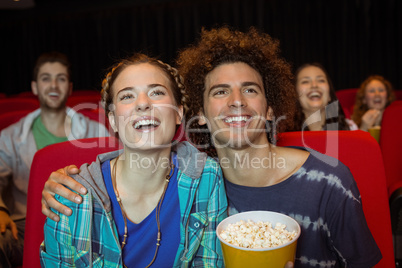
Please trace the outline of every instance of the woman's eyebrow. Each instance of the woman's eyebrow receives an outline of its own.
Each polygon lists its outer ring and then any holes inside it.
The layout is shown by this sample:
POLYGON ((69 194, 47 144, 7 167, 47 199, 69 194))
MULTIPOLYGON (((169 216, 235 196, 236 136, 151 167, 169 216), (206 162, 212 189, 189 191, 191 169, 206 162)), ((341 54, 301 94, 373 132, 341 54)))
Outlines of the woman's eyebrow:
MULTIPOLYGON (((151 84, 147 85, 147 89, 151 89, 157 87, 162 87, 167 89, 168 88, 164 85, 155 83, 156 84, 151 84)), ((135 87, 126 87, 124 88, 119 90, 117 94, 118 94, 125 91, 130 91, 135 90, 135 87)))
POLYGON ((154 83, 156 84, 151 84, 146 87, 150 89, 153 88, 158 87, 162 87, 166 89, 168 88, 164 85, 162 84, 154 83))
POLYGON ((125 88, 118 90, 117 94, 120 94, 121 92, 134 90, 134 87, 125 87, 125 88))

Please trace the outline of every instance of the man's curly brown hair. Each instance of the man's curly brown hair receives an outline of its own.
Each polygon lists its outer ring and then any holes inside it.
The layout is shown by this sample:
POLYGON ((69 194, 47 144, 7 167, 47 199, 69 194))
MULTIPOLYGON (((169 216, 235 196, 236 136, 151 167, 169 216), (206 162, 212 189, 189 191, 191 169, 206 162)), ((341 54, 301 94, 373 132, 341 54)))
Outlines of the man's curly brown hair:
POLYGON ((198 126, 198 120, 190 120, 198 117, 200 111, 203 111, 205 83, 206 76, 216 67, 226 63, 244 62, 256 70, 262 77, 267 103, 272 109, 274 118, 285 117, 271 127, 269 131, 271 136, 289 129, 293 127, 293 117, 295 113, 297 101, 297 95, 292 81, 293 77, 290 66, 284 59, 279 56, 280 50, 278 41, 252 27, 246 32, 237 31, 225 26, 224 27, 213 29, 209 31, 203 28, 198 42, 180 51, 177 61, 177 66, 184 79, 185 87, 189 96, 188 103, 189 109, 185 116, 188 123, 186 130, 192 130, 187 138, 196 145, 203 145, 206 152, 212 156, 216 156, 216 152, 211 141, 211 135, 205 126, 198 126), (202 130, 198 132, 193 132, 195 129, 202 130))

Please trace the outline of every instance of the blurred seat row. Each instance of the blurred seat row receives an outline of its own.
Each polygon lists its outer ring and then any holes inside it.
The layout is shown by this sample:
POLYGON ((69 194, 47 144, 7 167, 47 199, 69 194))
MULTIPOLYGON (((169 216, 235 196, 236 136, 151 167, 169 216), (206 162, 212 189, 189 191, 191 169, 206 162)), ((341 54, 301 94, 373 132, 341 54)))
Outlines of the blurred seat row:
MULTIPOLYGON (((39 102, 36 95, 35 97, 32 92, 25 92, 20 94, 8 97, 0 98, 0 114, 2 114, 11 111, 24 109, 25 110, 33 110, 39 108, 39 102)), ((70 95, 67 101, 67 106, 73 108, 78 105, 87 104, 95 104, 99 105, 101 98, 100 93, 96 91, 87 91, 83 92, 79 91, 74 92, 71 96, 70 95)), ((89 107, 81 107, 81 109, 85 108, 89 107)))
MULTIPOLYGON (((0 98, 10 98, 19 97, 38 98, 31 92, 33 91, 24 91, 14 94, 8 95, 4 93, 0 92, 0 98)), ((72 95, 73 96, 86 96, 91 95, 100 96, 100 92, 96 90, 73 90, 72 95)))
MULTIPOLYGON (((39 108, 39 102, 36 96, 31 92, 22 92, 22 93, 8 97, 0 98, 0 130, 14 123, 34 110, 39 108)), ((104 111, 100 104, 101 99, 99 91, 89 90, 82 90, 80 91, 73 91, 73 94, 67 99, 67 106, 83 114, 91 119, 105 124, 107 121, 104 114, 104 111)))

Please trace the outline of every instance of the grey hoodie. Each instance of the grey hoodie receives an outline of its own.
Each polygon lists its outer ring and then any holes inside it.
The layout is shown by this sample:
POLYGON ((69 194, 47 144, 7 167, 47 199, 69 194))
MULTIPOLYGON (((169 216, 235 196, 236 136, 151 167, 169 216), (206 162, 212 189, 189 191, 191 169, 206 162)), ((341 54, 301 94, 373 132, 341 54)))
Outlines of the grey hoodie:
MULTIPOLYGON (((16 123, 2 130, 0 134, 0 206, 8 209, 13 220, 25 218, 26 212, 27 193, 30 170, 33 158, 37 150, 36 145, 32 131, 32 125, 34 121, 41 114, 41 109, 37 109, 26 116, 16 123)), ((74 111, 73 109, 67 108, 67 115, 72 119, 71 131, 68 137, 69 140, 104 136, 109 136, 109 133, 105 126, 95 121, 91 120, 83 115, 74 111)))

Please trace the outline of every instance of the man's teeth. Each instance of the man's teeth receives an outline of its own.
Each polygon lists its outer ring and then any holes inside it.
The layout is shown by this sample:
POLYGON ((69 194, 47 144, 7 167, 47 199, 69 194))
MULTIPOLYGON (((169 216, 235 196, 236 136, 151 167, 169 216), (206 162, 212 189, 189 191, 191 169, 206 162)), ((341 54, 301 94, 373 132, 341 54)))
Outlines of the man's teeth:
POLYGON ((139 128, 143 126, 147 126, 151 125, 152 126, 156 126, 160 125, 160 122, 159 122, 155 120, 141 120, 139 121, 134 124, 134 128, 138 129, 139 128))
POLYGON ((248 119, 248 117, 244 116, 241 116, 237 117, 229 117, 225 118, 225 120, 224 121, 228 123, 235 122, 233 121, 237 122, 242 121, 246 122, 248 119))
POLYGON ((59 96, 59 94, 55 92, 51 92, 50 91, 49 96, 57 96, 55 97, 59 96))

